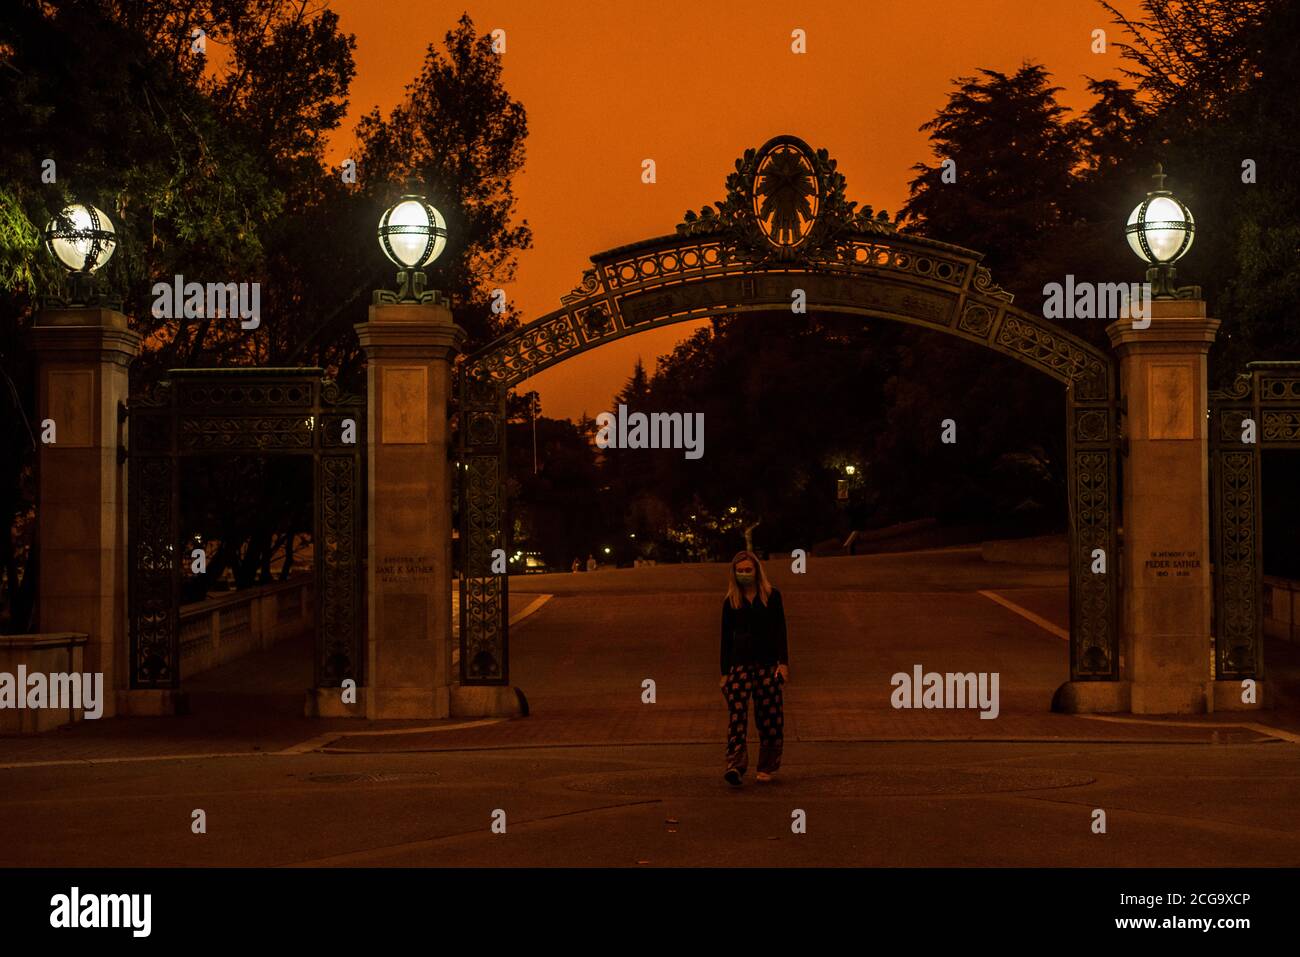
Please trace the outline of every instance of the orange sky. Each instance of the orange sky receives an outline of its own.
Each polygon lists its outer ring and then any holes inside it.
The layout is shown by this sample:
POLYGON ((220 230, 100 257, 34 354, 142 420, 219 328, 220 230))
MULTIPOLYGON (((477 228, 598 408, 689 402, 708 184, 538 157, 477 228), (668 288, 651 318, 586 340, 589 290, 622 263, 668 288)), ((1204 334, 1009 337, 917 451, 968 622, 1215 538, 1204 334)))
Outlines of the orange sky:
MULTIPOLYGON (((838 158, 852 200, 894 213, 905 197, 913 163, 931 160, 925 136, 916 130, 944 103, 952 79, 982 67, 1011 72, 1029 58, 1051 69, 1067 106, 1085 108, 1084 76, 1115 77, 1120 63, 1117 49, 1091 53, 1092 30, 1103 27, 1112 41, 1121 37, 1095 0, 863 0, 800 2, 693 0, 460 0, 331 0, 344 30, 357 35, 357 71, 346 128, 335 140, 332 161, 350 155, 352 121, 371 107, 392 108, 417 72, 429 42, 438 42, 465 9, 481 32, 506 29, 505 84, 528 112, 527 166, 516 187, 519 213, 533 228, 535 248, 523 254, 510 295, 528 322, 558 307, 560 297, 576 285, 592 253, 672 231, 685 210, 723 198, 723 181, 739 154, 779 133, 793 133, 838 158), (806 31, 808 53, 795 56, 789 47, 794 28, 806 31), (657 184, 641 183, 641 162, 656 160, 657 184)), ((695 327, 683 323, 615 342, 544 371, 523 387, 539 390, 544 414, 563 418, 604 410, 640 354, 649 366, 695 327)), ((1116 5, 1132 13, 1138 5, 1130 0, 1116 5)))

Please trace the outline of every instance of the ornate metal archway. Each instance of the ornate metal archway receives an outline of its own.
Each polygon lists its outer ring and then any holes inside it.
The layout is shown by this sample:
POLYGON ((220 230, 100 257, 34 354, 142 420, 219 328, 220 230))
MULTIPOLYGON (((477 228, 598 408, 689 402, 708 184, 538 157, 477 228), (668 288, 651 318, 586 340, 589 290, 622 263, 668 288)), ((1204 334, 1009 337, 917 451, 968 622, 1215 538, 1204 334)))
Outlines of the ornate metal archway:
POLYGON ((316 687, 337 687, 346 678, 362 681, 362 558, 365 545, 362 471, 366 420, 364 399, 344 394, 319 368, 232 368, 228 369, 175 369, 149 391, 130 398, 128 538, 129 558, 129 672, 131 689, 180 687, 179 615, 182 564, 188 564, 180 529, 180 460, 187 457, 221 454, 310 456, 313 462, 315 530, 313 535, 317 634, 315 669, 316 687), (345 441, 345 421, 352 421, 355 441, 345 441))
POLYGON ((1251 362, 1228 388, 1210 393, 1211 545, 1214 562, 1214 601, 1215 677, 1221 679, 1259 678, 1263 671, 1263 598, 1261 452, 1268 449, 1300 449, 1300 362, 1251 362))
POLYGON ((814 151, 798 137, 780 136, 737 160, 721 202, 687 214, 675 233, 600 253, 558 309, 502 337, 464 359, 460 367, 461 682, 465 684, 508 684, 508 577, 492 573, 492 551, 508 551, 505 481, 505 402, 507 391, 544 369, 607 342, 671 323, 755 312, 789 312, 794 290, 804 290, 808 310, 893 320, 949 333, 1016 359, 1066 384, 1070 528, 1071 676, 1073 680, 1118 678, 1116 554, 1118 437, 1116 411, 1117 372, 1109 354, 1012 304, 1012 296, 995 285, 979 254, 957 246, 897 232, 885 216, 846 200, 845 179, 825 150, 814 151), (1092 573, 1094 549, 1105 549, 1107 572, 1092 573))

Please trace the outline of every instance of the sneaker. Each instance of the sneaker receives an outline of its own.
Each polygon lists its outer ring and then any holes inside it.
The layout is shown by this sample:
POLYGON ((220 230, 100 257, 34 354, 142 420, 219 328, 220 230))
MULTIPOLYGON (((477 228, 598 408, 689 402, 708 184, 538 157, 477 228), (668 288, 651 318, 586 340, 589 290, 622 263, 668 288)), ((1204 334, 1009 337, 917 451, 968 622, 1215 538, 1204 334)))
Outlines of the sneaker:
POLYGON ((727 783, 734 787, 740 787, 742 783, 742 775, 737 769, 728 769, 724 774, 724 778, 727 783))
POLYGON ((764 771, 758 771, 755 778, 760 782, 768 782, 772 781, 772 774, 764 771))

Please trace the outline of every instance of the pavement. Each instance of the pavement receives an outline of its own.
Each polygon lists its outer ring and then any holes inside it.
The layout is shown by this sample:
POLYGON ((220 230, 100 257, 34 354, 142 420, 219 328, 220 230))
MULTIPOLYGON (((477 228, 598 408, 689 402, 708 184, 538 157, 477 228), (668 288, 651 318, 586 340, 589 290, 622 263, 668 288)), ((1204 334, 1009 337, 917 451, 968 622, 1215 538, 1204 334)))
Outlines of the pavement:
MULTIPOLYGON (((717 631, 725 565, 661 566, 511 579, 512 617, 528 610, 512 630, 512 679, 529 698, 530 717, 506 721, 386 722, 308 720, 298 715, 310 670, 310 646, 287 644, 187 682, 193 713, 183 717, 100 721, 34 737, 0 739, 0 865, 412 865, 603 864, 632 866, 764 864, 947 865, 1294 865, 1300 862, 1300 709, 1174 719, 1057 715, 1049 711, 1052 692, 1068 678, 1066 589, 1063 569, 984 563, 975 548, 928 552, 813 560, 803 576, 776 559, 767 568, 784 595, 791 634, 785 757, 778 781, 731 790, 720 780, 726 714, 717 685, 717 631), (973 710, 894 710, 890 675, 918 664, 928 671, 999 672, 1000 715, 985 721, 973 710), (207 812, 208 833, 190 832, 195 808, 207 812), (1096 809, 1107 812, 1107 833, 1092 832, 1096 809), (807 817, 807 834, 790 831, 796 810, 807 817), (493 814, 505 815, 506 835, 492 831, 493 814), (653 681, 654 703, 643 701, 646 680, 653 681)), ((1270 677, 1287 689, 1300 685, 1296 647, 1269 644, 1270 677)))

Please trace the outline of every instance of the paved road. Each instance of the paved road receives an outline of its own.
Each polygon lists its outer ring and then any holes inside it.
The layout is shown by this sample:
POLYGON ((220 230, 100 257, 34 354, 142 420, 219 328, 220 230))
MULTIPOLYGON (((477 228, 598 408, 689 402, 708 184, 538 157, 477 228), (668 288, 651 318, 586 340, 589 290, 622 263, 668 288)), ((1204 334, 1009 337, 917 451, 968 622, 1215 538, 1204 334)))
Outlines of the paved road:
MULTIPOLYGON (((984 563, 976 547, 919 553, 812 560, 805 574, 792 574, 788 562, 773 560, 766 567, 785 597, 792 673, 787 689, 787 740, 807 741, 955 739, 1116 740, 1158 737, 1209 740, 1212 732, 1104 722, 1049 712, 1053 693, 1069 677, 1067 588, 1063 569, 984 563), (920 665, 927 672, 997 672, 1001 704, 997 720, 981 719, 975 710, 894 710, 892 676, 920 665)), ((723 741, 726 720, 717 683, 720 609, 726 565, 687 565, 522 577, 511 580, 513 601, 543 593, 553 597, 511 632, 511 676, 528 698, 532 714, 526 722, 365 742, 366 750, 424 747, 673 742, 723 741), (655 681, 656 704, 642 703, 643 681, 655 681)))
POLYGON ((803 577, 771 564, 789 612, 791 653, 786 764, 776 783, 731 791, 719 780, 724 713, 715 678, 721 567, 693 566, 532 577, 511 582, 518 602, 540 593, 554 596, 513 632, 512 675, 534 709, 529 719, 415 731, 400 723, 316 722, 258 710, 271 674, 296 675, 296 659, 260 667, 247 681, 257 692, 218 709, 210 696, 196 716, 151 722, 106 722, 36 739, 0 739, 0 865, 323 864, 327 865, 524 864, 1190 865, 1299 864, 1300 745, 1262 725, 1294 719, 1211 716, 1180 722, 1108 721, 1049 713, 1050 694, 1067 675, 1064 578, 1059 570, 983 564, 969 549, 946 552, 815 561, 803 577), (916 664, 935 671, 999 671, 1002 709, 997 720, 981 720, 975 712, 893 710, 889 677, 916 664), (191 811, 207 812, 208 834, 191 834, 191 811), (1091 832, 1096 808, 1107 812, 1107 834, 1091 832), (807 834, 790 832, 795 810, 807 813, 807 834), (641 702, 645 678, 656 681, 657 703, 641 702), (491 833, 491 815, 505 811, 507 834, 491 833))
MULTIPOLYGON (((1027 590, 1058 619, 1067 617, 1065 589, 1058 572, 988 566, 978 560, 978 551, 960 550, 904 559, 890 556, 814 561, 806 574, 793 575, 782 561, 768 563, 787 609, 791 665, 789 710, 795 733, 833 734, 853 714, 897 715, 897 735, 929 734, 927 712, 894 712, 889 705, 891 675, 917 666, 940 672, 999 672, 1003 711, 1010 713, 1046 713, 1054 690, 1069 677, 1068 642, 980 594, 978 589, 999 583, 1009 598, 1027 590)), ((698 711, 717 717, 719 620, 726 565, 614 570, 588 575, 544 576, 515 583, 516 590, 543 589, 555 595, 541 612, 516 628, 512 645, 512 678, 525 692, 538 715, 578 709, 641 714, 641 682, 655 680, 659 710, 698 711)), ((945 725, 971 729, 996 722, 948 713, 945 725)))
POLYGON ((6 772, 0 807, 0 864, 117 865, 875 865, 1294 865, 1300 862, 1300 768, 1291 745, 1082 745, 989 743, 795 744, 789 750, 789 768, 775 784, 730 791, 718 781, 716 748, 698 745, 457 751, 388 755, 322 755, 247 757, 6 772), (190 833, 191 811, 207 812, 208 834, 190 833), (496 810, 505 811, 506 834, 492 834, 489 824, 496 810), (792 812, 806 812, 807 834, 791 833, 792 812), (1093 810, 1107 813, 1107 834, 1092 833, 1093 810))

